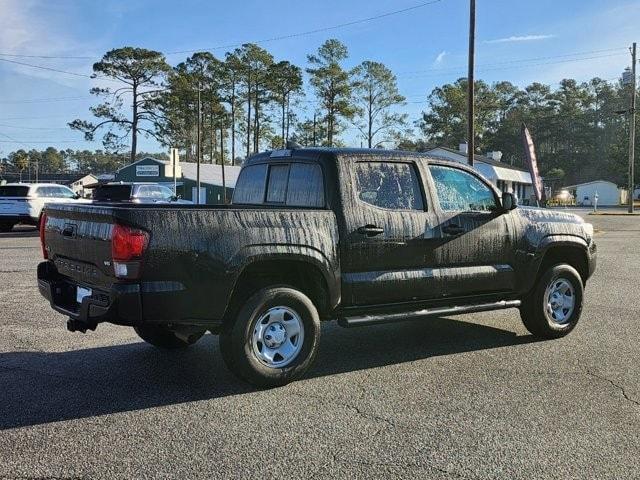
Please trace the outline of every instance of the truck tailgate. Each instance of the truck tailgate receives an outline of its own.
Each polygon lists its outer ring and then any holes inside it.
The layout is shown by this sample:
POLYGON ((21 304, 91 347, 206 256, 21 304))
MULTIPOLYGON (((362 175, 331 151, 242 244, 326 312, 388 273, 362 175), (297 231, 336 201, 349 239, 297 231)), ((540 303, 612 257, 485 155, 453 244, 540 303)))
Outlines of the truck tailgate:
POLYGON ((81 285, 109 288, 115 281, 114 271, 111 260, 111 239, 114 223, 113 208, 101 206, 87 205, 70 205, 54 204, 47 207, 46 211, 47 217, 44 235, 45 243, 49 259, 54 263, 59 274, 72 279, 81 285))

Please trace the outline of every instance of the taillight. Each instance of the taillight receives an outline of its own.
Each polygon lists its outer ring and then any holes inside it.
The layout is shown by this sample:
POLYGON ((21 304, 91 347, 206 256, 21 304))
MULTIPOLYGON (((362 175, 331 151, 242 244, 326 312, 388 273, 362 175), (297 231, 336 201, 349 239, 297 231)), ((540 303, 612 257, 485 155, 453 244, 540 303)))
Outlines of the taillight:
POLYGON ((43 212, 41 215, 39 229, 39 233, 42 251, 42 252, 44 259, 48 259, 48 253, 46 249, 45 238, 45 228, 47 220, 47 215, 43 212))
POLYGON ((112 261, 125 262, 142 258, 149 241, 149 235, 146 231, 116 224, 113 229, 112 234, 112 261))

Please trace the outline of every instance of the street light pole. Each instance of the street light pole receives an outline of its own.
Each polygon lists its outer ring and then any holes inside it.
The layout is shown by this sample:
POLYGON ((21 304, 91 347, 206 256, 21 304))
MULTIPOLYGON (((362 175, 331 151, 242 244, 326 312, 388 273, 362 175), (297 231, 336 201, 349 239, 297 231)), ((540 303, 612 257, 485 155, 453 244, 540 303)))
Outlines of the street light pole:
POLYGON ((634 42, 631 49, 632 59, 632 67, 631 72, 632 76, 631 85, 630 127, 629 142, 629 168, 628 191, 628 212, 633 214, 634 208, 634 189, 635 185, 634 178, 634 171, 635 135, 635 117, 636 95, 636 66, 637 62, 636 55, 636 43, 634 42))
POLYGON ((469 33, 468 69, 468 86, 467 91, 468 95, 468 116, 467 123, 468 129, 467 140, 468 144, 467 148, 468 164, 473 167, 474 161, 474 153, 475 149, 474 134, 474 71, 475 49, 475 11, 476 9, 475 0, 470 0, 469 33))

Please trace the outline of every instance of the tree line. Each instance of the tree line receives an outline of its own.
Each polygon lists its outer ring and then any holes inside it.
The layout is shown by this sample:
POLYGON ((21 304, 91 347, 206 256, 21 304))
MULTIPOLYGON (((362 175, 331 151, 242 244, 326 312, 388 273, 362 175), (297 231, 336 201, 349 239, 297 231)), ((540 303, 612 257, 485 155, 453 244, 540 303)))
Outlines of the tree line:
MULTIPOLYGON (((509 82, 502 81, 490 85, 482 81, 474 82, 476 94, 476 136, 477 152, 503 151, 502 161, 523 167, 524 153, 521 136, 522 123, 528 126, 534 139, 538 160, 544 175, 551 179, 563 179, 564 185, 597 179, 607 179, 625 186, 628 169, 629 107, 632 88, 619 82, 612 83, 599 78, 581 83, 571 79, 562 80, 554 90, 549 84, 533 83, 521 89, 509 82)), ((400 142, 400 148, 422 150, 428 145, 442 145, 455 146, 466 137, 466 79, 460 79, 453 83, 437 87, 428 96, 427 109, 416 123, 422 135, 420 139, 400 142)), ((640 146, 636 145, 636 159, 640 153, 640 146)))
MULTIPOLYGON (((19 170, 27 160, 51 171, 80 168, 97 172, 110 171, 141 156, 137 146, 139 135, 155 138, 162 146, 179 148, 183 159, 194 162, 198 155, 206 162, 234 164, 260 150, 284 147, 289 139, 306 146, 343 146, 342 133, 350 127, 358 130, 365 146, 423 151, 438 145, 453 147, 466 140, 466 78, 434 88, 426 98, 426 110, 413 122, 401 111, 407 100, 399 91, 395 74, 383 63, 367 60, 350 69, 344 66, 349 57, 347 46, 335 39, 329 39, 307 57, 306 66, 279 59, 257 44, 245 44, 219 58, 208 52, 197 52, 172 68, 160 52, 130 46, 109 51, 92 68, 101 85, 90 90, 99 100, 91 109, 92 119, 74 119, 68 126, 84 134, 86 141, 101 138, 104 150, 78 152, 67 150, 56 153, 53 147, 41 152, 12 152, 5 160, 5 169, 19 170)), ((532 132, 543 174, 571 182, 603 177, 624 184, 628 131, 628 116, 619 113, 629 107, 630 87, 596 78, 582 84, 566 78, 556 88, 537 82, 522 89, 505 80, 491 84, 476 81, 476 154, 499 149, 505 162, 522 166, 523 152, 519 129, 524 122, 532 132)))
POLYGON ((179 148, 188 162, 200 154, 203 161, 233 163, 265 148, 283 148, 291 138, 320 146, 335 146, 341 144, 339 136, 349 124, 360 130, 368 146, 375 147, 388 140, 405 126, 406 116, 392 111, 405 103, 405 98, 399 93, 395 75, 382 63, 367 60, 351 70, 343 65, 348 56, 347 46, 335 39, 329 39, 308 57, 308 64, 304 69, 286 60, 277 61, 269 51, 255 44, 245 44, 219 58, 208 52, 197 52, 174 67, 168 65, 162 53, 139 48, 128 47, 110 50, 93 66, 94 76, 116 85, 91 89, 101 101, 91 109, 94 120, 77 119, 69 123, 70 127, 83 133, 86 140, 94 140, 99 133, 106 150, 117 150, 126 145, 130 150, 130 159, 136 158, 138 135, 153 137, 162 145, 179 148), (305 95, 303 73, 307 75, 316 100, 308 100, 305 95), (314 112, 304 117, 300 113, 305 110, 314 112))

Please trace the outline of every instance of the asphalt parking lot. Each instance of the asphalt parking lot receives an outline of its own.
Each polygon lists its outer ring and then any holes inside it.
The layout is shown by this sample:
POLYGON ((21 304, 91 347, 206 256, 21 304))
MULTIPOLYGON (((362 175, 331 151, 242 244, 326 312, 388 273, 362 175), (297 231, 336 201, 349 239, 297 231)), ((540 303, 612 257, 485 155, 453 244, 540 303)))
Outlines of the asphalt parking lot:
POLYGON ((64 318, 52 311, 38 294, 34 272, 41 255, 37 234, 29 229, 0 236, 0 478, 152 478, 464 478, 640 478, 640 217, 588 216, 598 230, 599 267, 587 286, 584 312, 578 328, 564 340, 534 341, 523 327, 516 309, 348 330, 329 322, 323 326, 320 353, 308 377, 284 388, 260 392, 236 380, 223 366, 216 338, 208 335, 188 351, 167 354, 140 341, 132 329, 106 325, 86 334, 66 332, 64 318))

